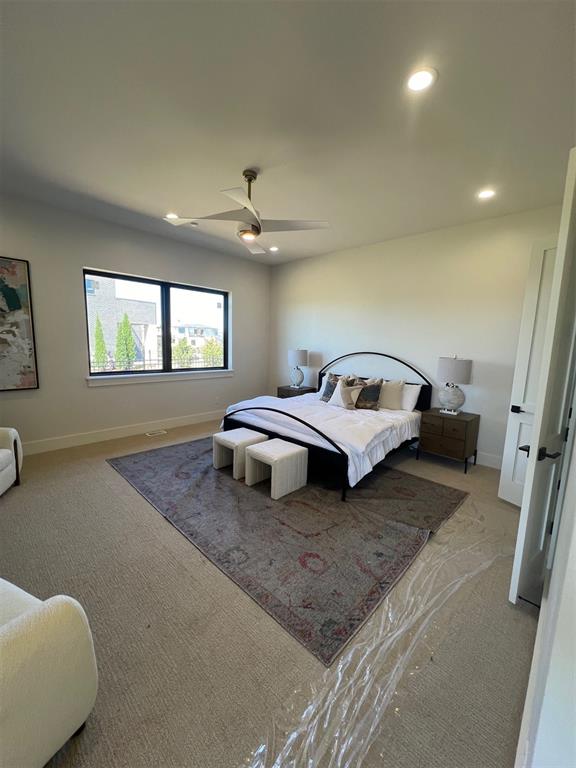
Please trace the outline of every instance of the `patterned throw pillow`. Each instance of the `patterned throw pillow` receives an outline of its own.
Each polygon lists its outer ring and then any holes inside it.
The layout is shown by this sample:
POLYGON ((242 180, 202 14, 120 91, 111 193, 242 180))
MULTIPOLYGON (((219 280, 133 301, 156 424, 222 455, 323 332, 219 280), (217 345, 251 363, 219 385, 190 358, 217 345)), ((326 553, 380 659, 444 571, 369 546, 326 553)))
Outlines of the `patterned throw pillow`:
POLYGON ((326 377, 325 385, 320 399, 325 402, 329 401, 336 388, 340 376, 330 373, 326 377))
POLYGON ((345 382, 349 381, 348 377, 341 377, 328 404, 351 410, 354 409, 357 399, 363 387, 359 385, 350 385, 345 382))
POLYGON ((362 389, 356 402, 356 409, 362 409, 377 410, 380 397, 383 380, 382 378, 372 378, 367 380, 357 379, 356 383, 362 385, 362 389))
POLYGON ((349 385, 354 384, 355 378, 354 376, 340 375, 329 373, 326 378, 326 382, 320 399, 327 403, 332 396, 340 379, 342 378, 344 384, 349 385))

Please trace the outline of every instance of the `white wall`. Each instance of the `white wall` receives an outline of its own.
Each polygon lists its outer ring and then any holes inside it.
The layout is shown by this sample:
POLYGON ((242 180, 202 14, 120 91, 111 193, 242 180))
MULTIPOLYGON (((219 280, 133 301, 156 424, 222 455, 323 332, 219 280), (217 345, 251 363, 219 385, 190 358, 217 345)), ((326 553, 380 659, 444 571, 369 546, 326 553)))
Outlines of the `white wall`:
MULTIPOLYGON (((343 353, 359 350, 382 351, 408 360, 435 382, 438 355, 455 354, 473 359, 473 384, 465 388, 467 410, 480 413, 479 462, 499 468, 501 461, 527 269, 534 240, 555 236, 559 221, 560 207, 552 207, 450 228, 285 264, 273 269, 271 291, 272 322, 270 388, 287 381, 287 349, 299 346, 313 351, 316 368, 343 353)), ((307 382, 314 383, 316 370, 307 369, 307 382)), ((357 361, 349 366, 361 375, 357 361)))
POLYGON ((40 388, 36 391, 0 392, 0 423, 18 427, 28 450, 47 450, 72 444, 145 431, 140 425, 153 423, 171 426, 216 417, 228 403, 267 391, 267 353, 269 346, 269 267, 209 250, 194 249, 189 245, 15 198, 2 200, 2 255, 29 260, 30 264, 40 388), (87 386, 88 365, 82 267, 92 267, 231 291, 233 377, 130 384, 92 388, 87 386))

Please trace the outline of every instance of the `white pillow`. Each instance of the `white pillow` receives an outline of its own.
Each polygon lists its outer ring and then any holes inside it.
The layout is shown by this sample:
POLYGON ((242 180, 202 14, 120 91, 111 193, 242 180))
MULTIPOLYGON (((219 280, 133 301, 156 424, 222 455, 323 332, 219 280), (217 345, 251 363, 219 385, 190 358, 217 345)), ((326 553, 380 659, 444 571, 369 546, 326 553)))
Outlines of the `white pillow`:
POLYGON ((356 401, 357 400, 362 389, 362 385, 357 385, 349 386, 343 382, 343 378, 340 378, 334 391, 328 403, 330 405, 336 406, 348 409, 354 409, 356 401))
POLYGON ((399 381, 393 380, 383 382, 378 407, 379 409, 400 410, 402 409, 402 398, 404 386, 404 381, 399 381))
POLYGON ((410 411, 414 411, 421 391, 422 385, 408 384, 404 384, 404 387, 402 395, 402 410, 410 411))

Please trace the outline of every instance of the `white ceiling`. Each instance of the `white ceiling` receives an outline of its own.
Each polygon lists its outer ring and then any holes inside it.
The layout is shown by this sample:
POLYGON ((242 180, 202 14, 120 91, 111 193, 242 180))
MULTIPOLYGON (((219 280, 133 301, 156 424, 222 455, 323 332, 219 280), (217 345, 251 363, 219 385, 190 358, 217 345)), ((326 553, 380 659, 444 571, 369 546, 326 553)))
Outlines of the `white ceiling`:
POLYGON ((250 257, 235 236, 235 224, 203 224, 201 230, 177 230, 160 220, 167 210, 198 217, 231 207, 218 190, 242 184, 241 170, 252 165, 262 171, 254 190, 255 205, 267 218, 313 218, 329 220, 330 230, 261 236, 263 246, 278 245, 281 251, 261 258, 270 264, 560 202, 567 152, 574 139, 574 6, 572 2, 463 2, 51 2, 4 2, 3 41, 3 169, 6 188, 134 226, 250 257), (437 68, 441 76, 432 90, 419 94, 407 92, 404 81, 411 70, 423 65, 437 68), (480 204, 474 192, 486 184, 498 189, 497 199, 480 204))

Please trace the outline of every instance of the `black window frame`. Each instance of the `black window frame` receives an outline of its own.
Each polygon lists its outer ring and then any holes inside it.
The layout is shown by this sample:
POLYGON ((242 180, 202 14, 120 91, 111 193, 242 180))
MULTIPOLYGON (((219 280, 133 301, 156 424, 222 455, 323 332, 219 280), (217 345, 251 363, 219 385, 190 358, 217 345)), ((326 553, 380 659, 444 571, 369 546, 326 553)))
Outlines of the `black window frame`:
POLYGON ((139 375, 178 374, 198 372, 223 371, 229 370, 229 291, 207 288, 188 284, 134 276, 126 274, 87 268, 83 268, 83 290, 85 309, 89 377, 132 376, 139 375), (155 285, 160 288, 161 329, 162 347, 162 368, 146 370, 108 371, 93 372, 91 366, 91 360, 90 337, 88 311, 88 295, 86 291, 86 282, 86 278, 100 277, 155 285), (170 300, 170 288, 176 288, 223 296, 223 366, 179 368, 172 368, 172 343, 170 317, 171 313, 170 300))

